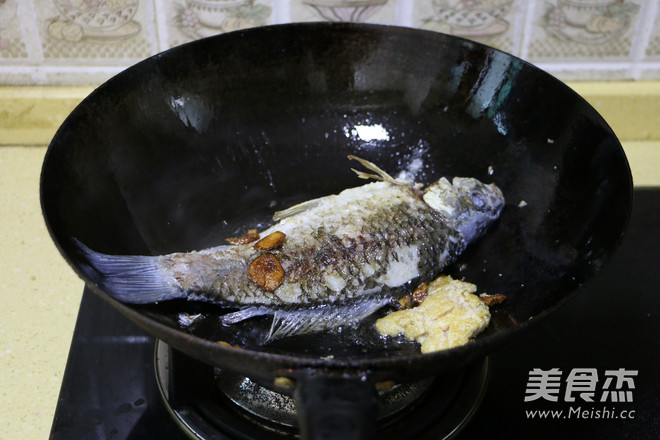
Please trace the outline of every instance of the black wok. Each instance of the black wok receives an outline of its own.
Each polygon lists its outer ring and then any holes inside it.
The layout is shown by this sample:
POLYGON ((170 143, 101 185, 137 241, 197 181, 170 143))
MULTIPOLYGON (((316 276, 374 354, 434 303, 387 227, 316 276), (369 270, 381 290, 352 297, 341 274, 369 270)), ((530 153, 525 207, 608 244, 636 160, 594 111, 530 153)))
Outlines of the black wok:
POLYGON ((274 26, 221 35, 174 48, 135 65, 105 83, 81 103, 64 122, 49 146, 42 170, 41 195, 43 214, 53 239, 67 261, 96 293, 151 334, 199 360, 270 383, 280 375, 305 384, 310 377, 406 381, 450 371, 480 357, 558 306, 593 277, 606 263, 625 229, 631 208, 632 180, 622 147, 605 121, 589 104, 558 80, 522 60, 477 43, 437 33, 382 26, 323 23, 274 26), (220 327, 214 317, 227 311, 183 301, 147 306, 122 305, 102 290, 75 247, 74 236, 94 250, 111 254, 158 254, 199 249, 223 243, 223 239, 269 221, 269 214, 298 202, 362 184, 349 169, 348 153, 368 159, 394 175, 417 159, 423 166, 414 174, 417 181, 428 183, 442 176, 470 176, 498 184, 508 201, 501 217, 484 238, 472 246, 447 272, 479 285, 480 291, 506 294, 506 303, 494 309, 491 326, 470 345, 422 356, 412 344, 376 338, 367 323, 355 331, 294 338, 259 347, 254 334, 268 324, 257 319, 232 327, 220 327), (203 312, 207 318, 193 330, 182 330, 175 321, 178 311, 203 312), (217 344, 218 339, 242 346, 238 348, 217 344))

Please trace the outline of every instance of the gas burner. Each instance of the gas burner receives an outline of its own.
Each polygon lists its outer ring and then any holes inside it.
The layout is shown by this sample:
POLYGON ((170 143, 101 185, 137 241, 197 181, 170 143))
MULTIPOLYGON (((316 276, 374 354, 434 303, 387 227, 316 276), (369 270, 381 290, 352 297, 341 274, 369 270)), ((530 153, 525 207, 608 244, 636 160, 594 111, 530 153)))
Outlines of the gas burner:
MULTIPOLYGON (((171 348, 165 342, 157 341, 155 351, 155 368, 157 383, 166 408, 177 424, 191 439, 201 440, 218 439, 270 439, 299 437, 297 414, 294 398, 280 389, 231 372, 218 369, 195 360, 171 348)), ((488 360, 485 359, 452 373, 411 383, 392 385, 383 384, 378 391, 379 402, 378 427, 381 438, 412 439, 444 439, 453 437, 465 426, 478 407, 485 391, 488 372, 488 360)))
MULTIPOLYGON (((418 400, 397 416, 402 420, 382 428, 382 438, 440 438, 454 436, 472 415, 479 402, 487 370, 490 378, 484 398, 472 420, 461 432, 460 438, 584 438, 603 440, 615 438, 657 438, 660 431, 660 403, 655 372, 660 370, 660 358, 657 354, 657 329, 660 323, 660 289, 660 273, 656 270, 660 263, 660 189, 637 189, 629 231, 609 266, 615 269, 606 271, 573 300, 491 354, 488 363, 476 363, 452 375, 435 379, 418 400), (524 392, 529 372, 535 368, 562 368, 565 372, 581 366, 602 370, 615 368, 640 369, 635 381, 634 402, 612 404, 617 410, 636 410, 636 419, 537 420, 526 416, 532 402, 524 402, 524 392), (418 427, 413 425, 428 414, 431 422, 418 427), (458 382, 458 391, 445 390, 452 380, 458 382), (435 419, 432 413, 436 406, 438 415, 435 419), (589 332, 577 330, 583 328, 595 329, 589 332)), ((51 440, 90 439, 136 440, 153 439, 183 440, 200 437, 205 427, 205 439, 282 438, 290 434, 275 435, 252 421, 261 419, 238 406, 216 388, 216 371, 173 352, 171 358, 160 358, 166 365, 181 366, 187 379, 169 386, 169 371, 160 368, 161 391, 154 379, 154 338, 128 320, 98 296, 85 288, 50 435, 51 440), (182 416, 200 435, 184 434, 177 424, 185 426, 180 417, 171 418, 166 407, 182 416), (161 396, 165 388, 171 399, 166 405, 161 396), (197 377, 198 370, 208 373, 208 377, 197 377), (189 362, 193 367, 190 371, 184 368, 189 362)), ((547 409, 568 410, 569 403, 547 402, 547 409)), ((296 435, 297 429, 279 426, 280 431, 296 435)), ((167 347, 159 343, 161 353, 169 354, 167 347)))

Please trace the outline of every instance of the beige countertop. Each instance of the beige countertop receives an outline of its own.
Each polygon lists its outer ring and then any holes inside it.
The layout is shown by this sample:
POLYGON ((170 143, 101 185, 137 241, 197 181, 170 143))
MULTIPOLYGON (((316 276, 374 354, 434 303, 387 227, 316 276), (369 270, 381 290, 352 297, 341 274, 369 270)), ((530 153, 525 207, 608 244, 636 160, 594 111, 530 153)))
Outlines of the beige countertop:
MULTIPOLYGON (((0 295, 3 305, 0 309, 0 386, 2 399, 0 403, 0 439, 42 439, 48 437, 83 288, 83 284, 60 256, 48 234, 41 215, 39 200, 39 174, 47 143, 64 116, 90 90, 85 88, 45 91, 41 89, 14 88, 0 91, 0 223, 0 295), (44 103, 49 117, 39 113, 39 101, 45 94, 51 98, 44 103), (15 89, 23 89, 24 101, 15 89), (30 130, 30 124, 34 124, 36 130, 30 130)), ((581 90, 608 120, 607 113, 612 116, 611 124, 622 140, 631 165, 636 186, 660 186, 660 122, 660 83, 648 83, 643 87, 636 85, 636 93, 619 93, 616 88, 601 87, 596 84, 580 85, 581 90), (649 94, 657 93, 654 99, 649 99, 649 94)))
POLYGON ((0 259, 0 296, 2 303, 0 310, 0 387, 2 399, 0 403, 0 439, 44 439, 48 437, 82 291, 83 284, 60 256, 47 231, 41 215, 38 190, 40 169, 46 147, 14 147, 2 146, 0 150, 0 259))

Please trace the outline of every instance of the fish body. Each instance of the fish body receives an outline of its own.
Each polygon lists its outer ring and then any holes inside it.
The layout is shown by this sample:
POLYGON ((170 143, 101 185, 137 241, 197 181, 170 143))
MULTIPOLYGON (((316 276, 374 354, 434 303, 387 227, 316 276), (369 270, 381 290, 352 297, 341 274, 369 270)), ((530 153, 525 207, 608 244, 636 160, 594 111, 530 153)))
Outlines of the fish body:
MULTIPOLYGON (((328 322, 356 322, 406 292, 411 283, 432 278, 451 262, 498 217, 504 204, 502 193, 494 184, 486 185, 475 179, 457 178, 451 183, 443 178, 421 191, 420 186, 404 180, 394 179, 369 162, 355 158, 377 174, 357 173, 361 177, 379 180, 338 194, 311 200, 275 214, 276 224, 258 234, 263 240, 224 245, 196 252, 151 256, 114 256, 97 253, 81 245, 91 265, 101 276, 100 284, 111 295, 126 303, 148 303, 181 298, 237 307, 242 310, 225 316, 224 323, 232 323, 258 315, 273 314, 278 327, 289 327, 293 334, 325 328, 328 322)), ((289 334, 284 329, 279 336, 289 334)))
POLYGON ((175 254, 159 257, 159 264, 164 270, 163 275, 179 281, 177 286, 195 299, 219 303, 271 305, 275 306, 328 304, 391 291, 421 276, 428 276, 440 264, 448 262, 462 251, 466 244, 459 232, 448 227, 441 214, 415 195, 410 185, 400 185, 383 182, 375 182, 315 201, 314 205, 295 215, 285 218, 259 235, 264 237, 279 231, 287 236, 281 246, 265 252, 255 249, 254 244, 230 245, 187 254, 175 254), (284 273, 283 281, 272 291, 260 287, 250 280, 248 269, 251 262, 263 255, 273 256, 280 264, 284 273))

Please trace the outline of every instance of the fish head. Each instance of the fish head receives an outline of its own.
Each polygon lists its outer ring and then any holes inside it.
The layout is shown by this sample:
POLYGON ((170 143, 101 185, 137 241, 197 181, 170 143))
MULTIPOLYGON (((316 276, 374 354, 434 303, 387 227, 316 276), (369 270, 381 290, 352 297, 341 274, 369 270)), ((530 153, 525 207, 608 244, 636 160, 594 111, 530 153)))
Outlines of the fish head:
POLYGON ((461 232, 468 243, 482 234, 493 221, 498 218, 505 203, 504 197, 500 189, 494 184, 486 184, 474 178, 454 177, 451 182, 444 177, 425 188, 423 200, 431 207, 442 214, 447 220, 450 225, 461 232))

